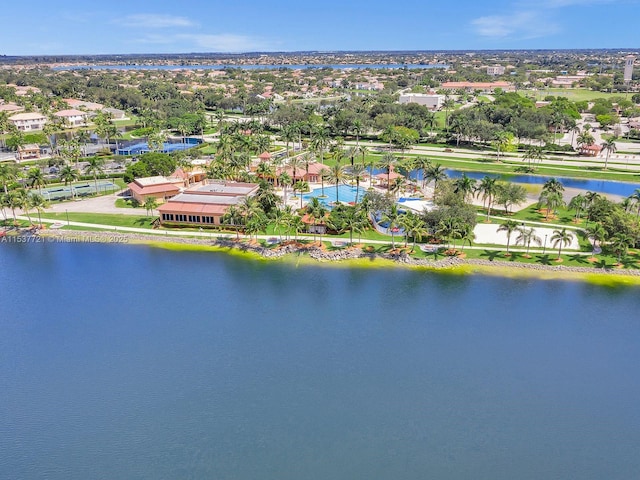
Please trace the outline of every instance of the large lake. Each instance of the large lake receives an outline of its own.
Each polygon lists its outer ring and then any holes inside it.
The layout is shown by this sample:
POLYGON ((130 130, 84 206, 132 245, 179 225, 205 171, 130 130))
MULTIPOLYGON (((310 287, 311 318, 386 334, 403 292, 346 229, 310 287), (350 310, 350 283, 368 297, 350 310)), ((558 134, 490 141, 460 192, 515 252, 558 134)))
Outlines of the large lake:
POLYGON ((458 276, 399 269, 352 269, 251 261, 218 253, 169 251, 141 246, 69 244, 0 244, 0 478, 61 480, 116 479, 350 480, 355 479, 628 480, 640 477, 640 292, 633 288, 605 288, 577 282, 521 280, 481 276, 458 276))

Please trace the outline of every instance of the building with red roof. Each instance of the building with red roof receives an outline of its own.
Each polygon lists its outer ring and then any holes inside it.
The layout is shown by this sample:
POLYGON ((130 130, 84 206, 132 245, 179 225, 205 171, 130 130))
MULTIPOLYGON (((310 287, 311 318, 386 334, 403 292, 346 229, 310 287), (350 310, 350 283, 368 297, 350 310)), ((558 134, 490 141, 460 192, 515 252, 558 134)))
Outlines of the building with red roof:
POLYGON ((254 196, 258 191, 260 185, 252 183, 219 181, 208 180, 201 185, 185 191, 171 198, 158 208, 160 215, 160 223, 168 225, 199 226, 223 225, 222 218, 230 207, 240 205, 248 197, 254 196))

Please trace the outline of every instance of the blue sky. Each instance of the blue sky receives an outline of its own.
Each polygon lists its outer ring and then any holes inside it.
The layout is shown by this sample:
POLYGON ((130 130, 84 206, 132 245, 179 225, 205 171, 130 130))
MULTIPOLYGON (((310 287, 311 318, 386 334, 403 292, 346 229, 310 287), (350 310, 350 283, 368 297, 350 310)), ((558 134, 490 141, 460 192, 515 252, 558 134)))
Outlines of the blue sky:
POLYGON ((640 0, 460 0, 453 2, 427 0, 402 2, 350 0, 299 1, 283 0, 260 1, 256 0, 185 0, 181 1, 145 0, 98 2, 82 0, 31 0, 26 3, 13 1, 3 6, 3 21, 0 30, 0 55, 219 52, 328 50, 416 50, 558 48, 638 48, 637 22, 640 17, 640 0))

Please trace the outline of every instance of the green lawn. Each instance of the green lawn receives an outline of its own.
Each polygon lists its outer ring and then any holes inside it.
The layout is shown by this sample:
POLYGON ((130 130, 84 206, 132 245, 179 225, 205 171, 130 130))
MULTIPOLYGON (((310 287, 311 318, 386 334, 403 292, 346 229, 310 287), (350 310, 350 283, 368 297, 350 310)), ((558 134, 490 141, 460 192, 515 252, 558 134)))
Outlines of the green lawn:
POLYGON ((87 223, 143 228, 147 228, 151 229, 153 220, 157 218, 156 216, 141 216, 131 215, 109 214, 71 212, 65 213, 46 212, 41 215, 43 219, 58 220, 65 224, 67 218, 67 214, 70 221, 87 223))
POLYGON ((527 96, 532 95, 536 97, 536 99, 540 100, 549 95, 565 97, 573 101, 591 101, 597 98, 608 98, 614 96, 624 96, 624 93, 617 93, 601 92, 578 88, 574 89, 558 88, 550 88, 535 91, 529 90, 521 90, 519 93, 527 96))

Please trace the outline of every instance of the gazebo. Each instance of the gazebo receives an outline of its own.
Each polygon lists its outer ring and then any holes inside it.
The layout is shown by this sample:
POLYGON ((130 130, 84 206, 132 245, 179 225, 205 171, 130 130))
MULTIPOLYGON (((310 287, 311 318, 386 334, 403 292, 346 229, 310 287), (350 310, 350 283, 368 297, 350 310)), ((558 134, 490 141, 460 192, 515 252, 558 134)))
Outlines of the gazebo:
POLYGON ((272 157, 270 153, 266 151, 262 153, 257 157, 259 158, 261 162, 265 162, 270 160, 272 157))
POLYGON ((389 168, 389 173, 380 173, 374 176, 381 182, 382 186, 388 188, 390 187, 389 183, 402 176, 394 171, 393 164, 389 168))

